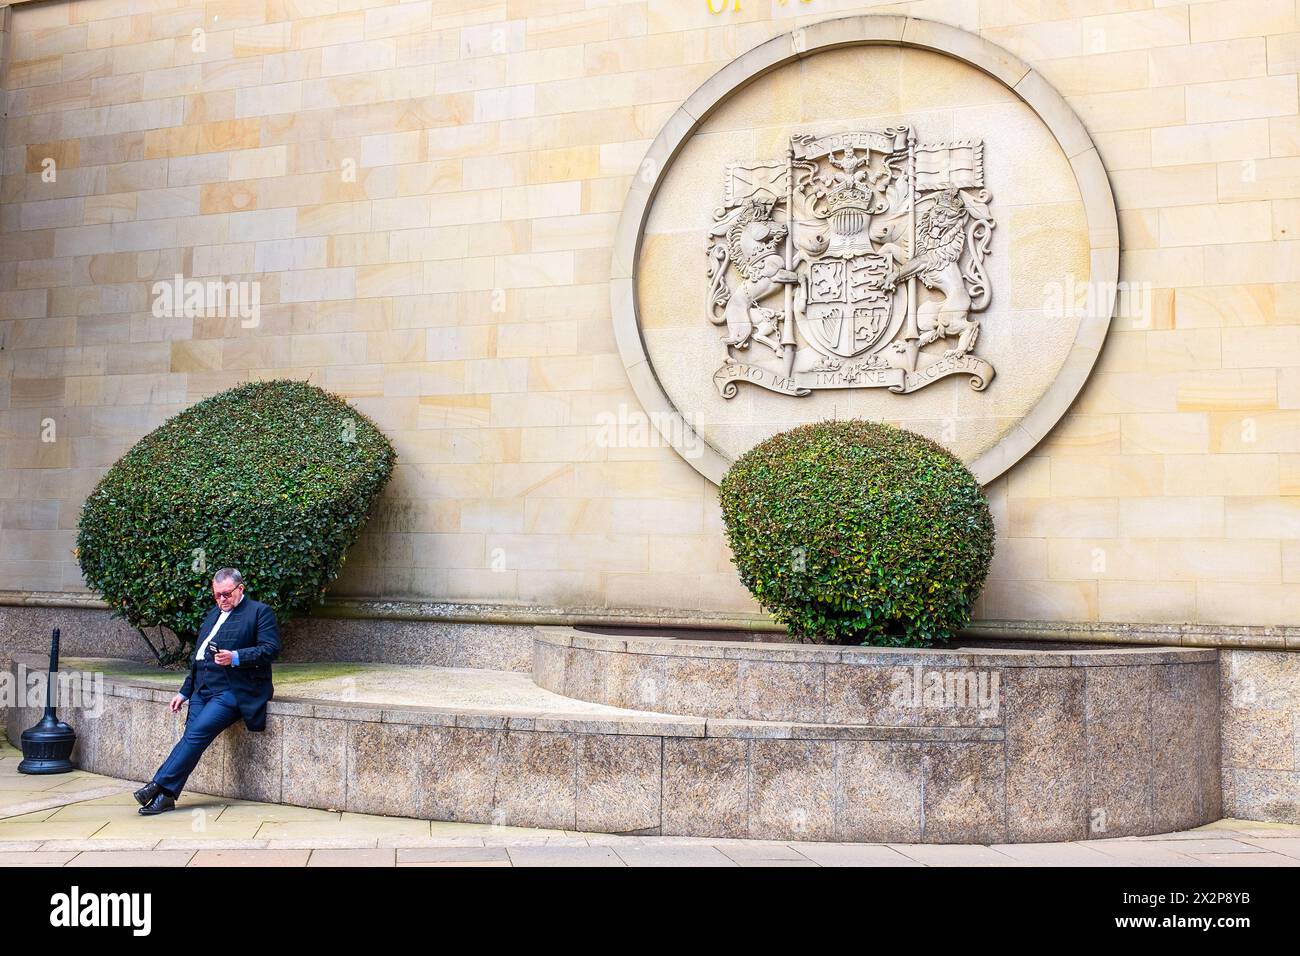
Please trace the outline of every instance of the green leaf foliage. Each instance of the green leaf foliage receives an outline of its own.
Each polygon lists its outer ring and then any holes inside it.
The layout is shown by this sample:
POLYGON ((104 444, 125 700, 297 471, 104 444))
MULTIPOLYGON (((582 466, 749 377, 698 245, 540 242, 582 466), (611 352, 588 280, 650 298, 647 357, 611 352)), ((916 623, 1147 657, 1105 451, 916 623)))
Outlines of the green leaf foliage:
POLYGON ((995 532, 988 504, 977 480, 956 456, 927 438, 884 424, 851 419, 810 424, 771 437, 739 458, 721 482, 720 497, 727 535, 740 578, 759 602, 798 639, 806 642, 920 647, 947 640, 968 623, 994 554, 995 532))
POLYGON ((310 609, 337 575, 374 502, 392 474, 396 456, 391 444, 372 422, 338 397, 302 381, 280 380, 248 383, 196 403, 144 437, 108 471, 84 503, 79 522, 77 553, 87 583, 136 628, 157 627, 173 631, 183 647, 192 646, 204 614, 212 605, 211 576, 219 567, 237 567, 244 575, 247 594, 270 605, 282 619, 310 609))

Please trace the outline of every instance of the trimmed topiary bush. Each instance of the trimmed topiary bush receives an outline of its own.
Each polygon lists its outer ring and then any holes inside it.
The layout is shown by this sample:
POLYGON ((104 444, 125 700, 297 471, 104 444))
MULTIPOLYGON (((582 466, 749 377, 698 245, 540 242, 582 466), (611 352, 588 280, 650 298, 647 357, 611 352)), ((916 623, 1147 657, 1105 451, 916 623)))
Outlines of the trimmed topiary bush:
POLYGON ((234 566, 243 573, 249 595, 270 605, 281 618, 303 612, 320 600, 328 584, 337 576, 378 494, 389 480, 397 455, 376 425, 341 399, 305 382, 280 380, 245 384, 196 403, 144 437, 108 471, 85 502, 78 525, 77 555, 87 583, 140 633, 163 664, 173 664, 191 653, 202 618, 213 602, 209 585, 213 571, 234 566), (165 647, 166 630, 178 639, 174 648, 165 647), (149 639, 146 628, 158 628, 158 645, 149 639))
POLYGON ((813 423, 769 438, 739 458, 721 482, 720 495, 727 535, 741 580, 763 606, 800 641, 885 646, 925 646, 948 639, 968 623, 993 557, 995 532, 988 504, 978 482, 958 458, 927 438, 884 424, 854 420, 813 423))

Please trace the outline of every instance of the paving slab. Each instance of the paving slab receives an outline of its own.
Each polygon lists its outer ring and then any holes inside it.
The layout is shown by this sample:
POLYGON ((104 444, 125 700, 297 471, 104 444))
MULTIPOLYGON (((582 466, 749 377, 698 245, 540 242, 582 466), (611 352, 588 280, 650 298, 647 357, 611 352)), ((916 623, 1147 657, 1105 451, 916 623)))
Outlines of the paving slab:
POLYGON ((88 838, 104 827, 104 821, 69 821, 61 823, 46 822, 43 818, 49 815, 51 811, 37 815, 39 819, 25 819, 0 821, 0 841, 40 838, 46 840, 88 838))
POLYGON ((0 821, 0 826, 5 826, 18 823, 29 822, 37 822, 46 820, 57 811, 57 807, 27 811, 14 816, 7 817, 0 821))
POLYGON ((311 850, 241 849, 222 850, 218 849, 203 849, 195 852, 188 865, 194 867, 305 867, 312 852, 311 850))
POLYGON ((486 862, 511 863, 508 851, 502 847, 429 847, 425 848, 400 848, 396 850, 396 864, 437 863, 479 863, 486 862))
POLYGON ((587 839, 588 844, 593 846, 604 845, 615 847, 624 846, 642 846, 647 845, 645 838, 637 836, 631 836, 616 834, 607 834, 589 833, 591 834, 580 834, 587 839))
POLYGON ((169 851, 149 850, 89 850, 78 853, 66 866, 73 867, 184 867, 193 855, 192 851, 173 850, 169 851))
POLYGON ((262 849, 269 848, 270 840, 205 839, 167 838, 159 841, 156 848, 160 850, 236 849, 262 849))
POLYGON ((1142 841, 1092 841, 1089 846, 1098 852, 1134 866, 1151 867, 1201 867, 1209 865, 1188 855, 1149 845, 1142 841))
POLYGON ((339 849, 326 848, 312 850, 307 865, 311 867, 393 867, 396 861, 396 850, 391 848, 339 849))
POLYGON ((337 820, 309 820, 242 824, 254 828, 257 837, 274 840, 342 837, 346 836, 375 839, 382 835, 427 837, 429 833, 429 822, 404 818, 368 817, 357 814, 344 814, 337 820))
MULTIPOLYGON (((140 805, 131 797, 129 804, 121 803, 74 803, 55 809, 48 819, 53 822, 99 820, 104 823, 127 821, 140 821, 144 819, 139 813, 140 805)), ((179 809, 168 813, 184 813, 179 809)), ((161 820, 162 815, 150 819, 161 820)))
POLYGON ((578 866, 609 866, 620 867, 628 865, 610 847, 571 847, 519 846, 508 848, 509 859, 516 867, 557 866, 569 867, 578 866))
POLYGON ((772 867, 807 868, 819 868, 818 864, 806 859, 801 860, 751 860, 738 862, 738 866, 745 868, 772 867))
POLYGON ((381 836, 377 844, 381 847, 393 847, 399 849, 405 847, 482 847, 484 840, 479 836, 381 836))
POLYGON ((159 841, 155 839, 142 839, 91 838, 87 839, 55 839, 42 842, 39 848, 43 850, 150 850, 158 847, 159 841))
POLYGON ((926 844, 922 845, 900 844, 887 844, 893 849, 927 866, 970 866, 977 867, 1017 865, 1017 861, 986 846, 957 844, 926 844))
POLYGON ((800 854, 821 867, 879 867, 884 866, 919 867, 923 864, 904 855, 892 847, 872 844, 823 844, 801 843, 796 846, 800 854))
POLYGON ((1107 855, 1083 843, 1041 843, 1037 844, 996 844, 989 847, 1027 866, 1051 866, 1058 865, 1086 867, 1107 867, 1132 865, 1116 857, 1107 855))
POLYGON ((1300 837, 1276 837, 1266 838, 1244 837, 1241 842, 1274 852, 1278 853, 1300 860, 1300 837))
POLYGON ((79 806, 129 807, 138 808, 139 806, 133 795, 134 790, 123 790, 104 796, 91 799, 84 799, 75 795, 77 791, 50 791, 51 794, 57 793, 66 795, 79 806))
POLYGON ((44 806, 56 805, 51 801, 47 791, 39 790, 9 789, 11 790, 0 790, 0 817, 7 817, 27 813, 42 808, 38 806, 30 806, 33 802, 44 800, 44 806))
POLYGON ((641 847, 620 847, 615 849, 616 854, 629 866, 637 867, 737 867, 736 861, 725 855, 722 848, 711 846, 682 846, 678 847, 662 846, 656 847, 645 846, 641 847))
POLYGON ((1191 830, 1160 834, 1132 837, 1124 837, 1119 839, 1155 842, 1209 840, 1235 839, 1237 834, 1233 828, 1209 827, 1203 827, 1191 830))
POLYGON ((282 805, 250 804, 227 805, 220 812, 219 819, 223 822, 283 823, 290 822, 317 822, 337 824, 341 820, 342 812, 282 805))
POLYGON ((38 840, 7 840, 5 841, 0 841, 0 852, 22 852, 40 849, 44 841, 38 840))
POLYGON ((1240 853, 1207 853, 1189 854, 1195 859, 1213 866, 1240 867, 1300 867, 1300 860, 1281 854, 1264 851, 1259 853, 1246 854, 1240 853))
POLYGON ((1178 840, 1156 841, 1151 840, 1141 841, 1150 845, 1189 855, 1200 854, 1245 854, 1264 853, 1268 850, 1229 838, 1213 840, 1178 840))
POLYGON ((49 789, 61 792, 73 792, 90 789, 100 786, 111 786, 119 788, 123 791, 129 793, 143 786, 145 781, 135 781, 89 773, 62 779, 56 786, 49 789))
POLYGON ((432 821, 430 827, 430 835, 435 837, 444 836, 477 836, 483 838, 503 839, 508 840, 518 838, 528 839, 573 836, 585 836, 558 829, 502 826, 490 824, 432 821))
POLYGON ((96 833, 96 837, 132 839, 150 839, 158 840, 175 837, 199 839, 254 839, 257 835, 257 824, 224 824, 208 816, 194 817, 186 813, 170 812, 155 816, 141 816, 137 813, 134 817, 106 822, 96 833))
POLYGON ((502 861, 489 861, 442 862, 433 861, 402 863, 397 863, 397 868, 429 867, 512 867, 512 863, 508 860, 502 861))
POLYGON ((0 867, 39 866, 62 866, 77 855, 74 851, 8 851, 0 850, 0 867))
POLYGON ((802 855, 789 844, 757 842, 752 845, 728 845, 717 847, 721 852, 732 860, 739 863, 787 861, 792 862, 808 862, 808 858, 802 855))

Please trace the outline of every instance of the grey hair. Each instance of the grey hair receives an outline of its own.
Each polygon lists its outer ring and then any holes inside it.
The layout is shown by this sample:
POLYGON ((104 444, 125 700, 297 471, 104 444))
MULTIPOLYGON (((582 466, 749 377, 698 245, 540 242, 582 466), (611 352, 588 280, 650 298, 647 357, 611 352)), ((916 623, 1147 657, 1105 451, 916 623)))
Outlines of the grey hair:
POLYGON ((237 569, 231 568, 222 568, 215 572, 213 579, 214 584, 220 581, 229 581, 237 586, 243 584, 243 578, 241 574, 237 569))

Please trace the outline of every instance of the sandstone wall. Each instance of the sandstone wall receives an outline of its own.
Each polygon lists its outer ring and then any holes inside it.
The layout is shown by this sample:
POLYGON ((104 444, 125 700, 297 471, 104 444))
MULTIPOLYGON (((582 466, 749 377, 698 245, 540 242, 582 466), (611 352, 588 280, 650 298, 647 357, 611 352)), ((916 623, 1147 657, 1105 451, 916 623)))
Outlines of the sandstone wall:
POLYGON ((145 432, 191 402, 250 378, 301 377, 346 395, 392 436, 402 459, 385 501, 334 590, 337 595, 749 614, 757 610, 730 570, 713 487, 651 433, 610 443, 601 423, 639 413, 612 339, 607 284, 613 235, 624 194, 659 126, 701 82, 740 52, 805 22, 854 13, 902 13, 946 21, 1002 45, 1043 73, 1068 98, 1100 148, 1121 213, 1123 281, 1149 284, 1150 309, 1121 308, 1097 367, 1069 416, 1026 458, 988 488, 998 516, 1000 554, 979 613, 987 620, 1300 625, 1300 260, 1294 235, 1300 224, 1300 28, 1292 0, 1166 3, 1161 0, 936 0, 889 4, 750 0, 715 15, 705 1, 445 0, 387 4, 334 0, 199 3, 180 0, 57 0, 12 7, 3 83, 6 102, 0 236, 0 591, 73 592, 84 586, 71 551, 80 501, 107 467, 145 432), (152 283, 176 276, 257 283, 260 319, 154 317, 152 283))

